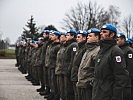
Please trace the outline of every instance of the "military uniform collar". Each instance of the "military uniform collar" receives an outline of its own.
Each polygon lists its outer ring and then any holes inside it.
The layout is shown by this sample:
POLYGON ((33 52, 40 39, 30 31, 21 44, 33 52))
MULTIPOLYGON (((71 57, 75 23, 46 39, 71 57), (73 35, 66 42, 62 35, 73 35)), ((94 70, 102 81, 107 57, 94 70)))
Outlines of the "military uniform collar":
POLYGON ((76 39, 74 38, 72 39, 71 39, 67 41, 66 40, 65 46, 69 45, 74 42, 76 42, 76 39))
POLYGON ((110 39, 106 39, 108 40, 100 40, 99 43, 101 48, 104 47, 102 48, 106 47, 109 47, 115 45, 116 45, 116 40, 110 39))
POLYGON ((87 42, 85 41, 81 41, 83 42, 78 43, 78 47, 81 48, 83 47, 81 46, 85 46, 83 45, 87 42))
POLYGON ((38 44, 38 48, 39 48, 44 45, 42 44, 38 44))
POLYGON ((98 45, 99 47, 99 43, 97 42, 94 42, 90 43, 86 43, 86 47, 88 51, 88 49, 91 50, 97 47, 98 45))
POLYGON ((104 53, 113 46, 116 45, 116 40, 111 39, 109 40, 101 40, 99 41, 100 47, 100 53, 104 53))
POLYGON ((50 39, 47 37, 43 40, 48 41, 50 39))
POLYGON ((125 43, 121 45, 118 47, 122 48, 130 45, 127 43, 125 43))
POLYGON ((60 44, 60 42, 52 42, 52 45, 56 45, 60 44))

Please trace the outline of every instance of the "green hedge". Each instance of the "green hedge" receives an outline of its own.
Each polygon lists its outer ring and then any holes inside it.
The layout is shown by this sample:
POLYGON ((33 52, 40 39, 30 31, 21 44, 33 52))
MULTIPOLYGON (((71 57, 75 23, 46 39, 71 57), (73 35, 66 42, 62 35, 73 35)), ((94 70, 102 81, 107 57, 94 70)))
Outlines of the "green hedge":
POLYGON ((7 50, 0 50, 0 59, 15 59, 15 50, 9 49, 5 49, 7 50))

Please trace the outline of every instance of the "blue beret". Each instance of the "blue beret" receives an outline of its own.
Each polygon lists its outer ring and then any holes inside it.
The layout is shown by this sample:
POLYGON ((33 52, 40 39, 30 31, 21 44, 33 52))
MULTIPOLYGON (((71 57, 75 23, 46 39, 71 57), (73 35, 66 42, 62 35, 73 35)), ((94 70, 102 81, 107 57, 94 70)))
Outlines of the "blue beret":
POLYGON ((59 31, 53 31, 52 33, 56 35, 61 35, 59 31))
POLYGON ((87 36, 87 32, 85 31, 80 30, 76 32, 78 33, 76 34, 82 34, 87 36))
POLYGON ((118 38, 122 36, 126 37, 125 36, 124 33, 118 33, 117 35, 117 39, 118 38))
POLYGON ((74 29, 70 29, 67 33, 71 33, 75 35, 77 34, 75 30, 74 29))
POLYGON ((92 28, 88 30, 88 33, 100 33, 100 30, 96 28, 92 28))
POLYGON ((133 38, 129 38, 127 39, 131 42, 133 42, 133 38))
POLYGON ((48 30, 43 30, 43 33, 50 33, 50 31, 48 30))
POLYGON ((26 44, 25 40, 24 42, 23 40, 23 44, 26 44))
POLYGON ((25 40, 21 40, 20 43, 22 44, 26 44, 25 40))
POLYGON ((112 31, 116 33, 117 33, 117 30, 115 26, 111 24, 106 24, 102 26, 101 30, 105 29, 108 30, 112 31))
POLYGON ((38 44, 38 41, 34 41, 34 44, 38 44))
POLYGON ((19 42, 17 42, 16 45, 19 45, 19 42))
POLYGON ((127 39, 126 42, 127 43, 131 43, 131 41, 127 39))
POLYGON ((21 40, 20 43, 26 42, 25 41, 25 40, 21 40))
POLYGON ((40 40, 44 41, 44 38, 43 37, 39 37, 38 40, 40 40))
POLYGON ((33 38, 32 40, 30 40, 31 43, 35 43, 34 42, 33 38))
POLYGON ((31 38, 26 38, 26 40, 30 40, 29 41, 33 39, 31 38))
POLYGON ((49 33, 54 33, 54 30, 50 30, 49 33))

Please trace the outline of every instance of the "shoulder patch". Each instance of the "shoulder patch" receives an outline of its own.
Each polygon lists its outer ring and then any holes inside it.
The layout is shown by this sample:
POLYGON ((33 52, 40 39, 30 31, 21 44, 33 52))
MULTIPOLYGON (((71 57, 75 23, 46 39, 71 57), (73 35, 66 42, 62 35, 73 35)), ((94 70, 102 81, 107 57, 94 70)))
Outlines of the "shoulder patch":
POLYGON ((121 62, 121 56, 116 56, 115 59, 116 57, 116 62, 121 62))
POLYGON ((128 54, 128 58, 132 58, 132 54, 128 54))
POLYGON ((75 48, 74 46, 73 51, 76 51, 76 47, 75 48))
POLYGON ((98 59, 97 62, 100 62, 100 59, 98 59))

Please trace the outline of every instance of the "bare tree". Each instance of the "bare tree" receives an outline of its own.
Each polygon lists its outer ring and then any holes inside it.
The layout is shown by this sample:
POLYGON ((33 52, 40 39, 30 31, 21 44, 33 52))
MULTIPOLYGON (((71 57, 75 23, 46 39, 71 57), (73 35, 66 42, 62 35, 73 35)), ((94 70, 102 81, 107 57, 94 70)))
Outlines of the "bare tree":
POLYGON ((126 19, 125 17, 122 24, 123 28, 123 31, 126 33, 127 37, 127 38, 132 37, 133 37, 133 35, 131 36, 132 31, 133 33, 133 20, 131 15, 129 15, 126 19))
POLYGON ((76 7, 71 9, 69 12, 70 13, 66 13, 65 18, 63 20, 63 26, 62 28, 66 30, 69 29, 73 28, 73 29, 77 30, 81 29, 82 30, 86 30, 90 28, 91 27, 96 25, 96 21, 94 17, 96 15, 93 15, 97 13, 96 12, 95 10, 98 8, 95 7, 95 9, 94 9, 94 5, 96 6, 96 4, 94 4, 93 5, 90 1, 89 4, 78 3, 76 7))
POLYGON ((90 2, 89 3, 88 10, 89 14, 88 18, 90 19, 86 22, 88 23, 87 29, 89 29, 93 27, 101 28, 102 25, 108 22, 109 18, 108 12, 104 10, 105 9, 100 6, 98 6, 96 2, 93 4, 90 2))
POLYGON ((7 37, 3 40, 7 43, 10 44, 11 41, 10 41, 9 37, 7 37))
POLYGON ((120 14, 119 10, 116 8, 118 7, 110 6, 109 11, 105 11, 101 6, 97 5, 97 3, 92 3, 90 0, 90 2, 85 4, 81 3, 78 3, 76 7, 71 8, 71 9, 68 14, 67 12, 65 15, 65 18, 63 20, 63 25, 62 29, 63 29, 67 30, 72 28, 76 30, 80 30, 79 29, 83 30, 87 30, 93 27, 95 27, 100 28, 103 24, 111 22, 109 23, 111 23, 116 25, 117 23, 116 18, 117 20, 117 18, 120 14))
POLYGON ((110 5, 109 7, 108 14, 109 18, 108 23, 110 23, 116 26, 118 25, 118 20, 121 14, 121 12, 120 12, 118 7, 116 6, 110 5))
POLYGON ((2 37, 3 33, 4 32, 0 31, 0 40, 2 40, 2 37))
POLYGON ((66 30, 69 29, 74 28, 76 30, 82 29, 82 31, 85 27, 87 18, 87 13, 88 15, 87 9, 85 5, 81 3, 79 3, 78 2, 77 7, 71 9, 70 12, 71 13, 66 13, 65 15, 65 19, 64 17, 63 22, 64 24, 62 28, 66 30))
POLYGON ((10 40, 7 36, 4 40, 4 45, 6 50, 7 49, 10 43, 10 40))

